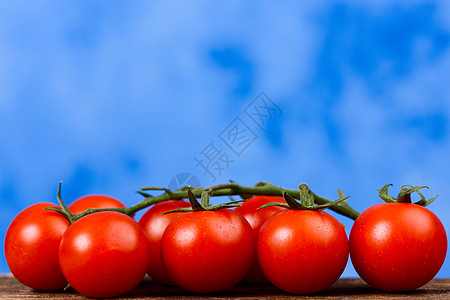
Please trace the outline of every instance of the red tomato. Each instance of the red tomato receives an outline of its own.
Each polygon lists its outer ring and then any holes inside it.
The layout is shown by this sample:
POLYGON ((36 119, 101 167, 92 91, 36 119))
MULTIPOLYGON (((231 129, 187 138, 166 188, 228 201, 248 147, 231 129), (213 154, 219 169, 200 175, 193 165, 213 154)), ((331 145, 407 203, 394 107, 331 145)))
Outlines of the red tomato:
POLYGON ((39 203, 31 206, 20 212, 14 219, 7 230, 5 238, 5 257, 12 274, 23 284, 37 290, 50 291, 64 288, 67 284, 59 266, 58 259, 58 248, 63 235, 70 223, 63 215, 58 212, 44 209, 48 207, 58 207, 51 203, 39 203))
POLYGON ((75 221, 68 229, 62 238, 59 250, 59 261, 63 274, 71 286, 84 295, 97 298, 112 297, 128 292, 138 285, 145 275, 148 265, 148 241, 145 233, 134 219, 121 213, 106 211, 88 215, 75 221))
POLYGON ((238 213, 227 208, 214 211, 199 211, 184 213, 174 219, 167 227, 162 237, 161 244, 161 256, 163 264, 172 280, 183 289, 197 293, 209 293, 229 289, 241 281, 248 271, 254 258, 255 239, 250 224, 238 213))
POLYGON ((321 291, 332 285, 340 276, 344 270, 348 259, 349 249, 347 237, 343 227, 334 217, 322 211, 300 210, 285 210, 271 217, 262 227, 258 237, 257 246, 257 254, 259 263, 264 274, 271 283, 283 290, 296 294, 308 294, 321 291))
MULTIPOLYGON (((243 215, 252 227, 256 238, 257 237, 262 226, 271 216, 278 212, 287 209, 279 206, 272 206, 261 209, 257 209, 265 204, 273 202, 286 203, 283 197, 265 196, 255 196, 243 202, 241 206, 233 209, 243 215)), ((260 284, 269 282, 262 272, 258 263, 257 258, 255 254, 255 258, 253 262, 252 266, 249 271, 245 278, 246 281, 253 283, 260 283, 260 284)))
POLYGON ((149 240, 149 264, 147 272, 151 278, 158 282, 170 285, 174 285, 174 282, 170 278, 162 264, 160 252, 161 239, 164 232, 169 223, 176 217, 182 213, 171 213, 163 215, 164 212, 181 208, 191 207, 189 202, 178 200, 170 200, 155 205, 148 210, 142 217, 139 222, 140 225, 146 233, 149 240))
POLYGON ((102 195, 87 195, 77 199, 68 206, 69 209, 72 214, 75 214, 83 212, 90 208, 95 208, 93 209, 102 208, 124 208, 126 207, 122 202, 115 198, 110 196, 102 195))
POLYGON ((424 285, 434 277, 442 266, 445 259, 447 248, 447 239, 444 227, 438 218, 427 208, 415 204, 405 203, 384 203, 375 205, 367 209, 357 218, 352 227, 350 235, 350 256, 355 269, 362 279, 375 288, 386 291, 403 291, 412 290, 424 285))

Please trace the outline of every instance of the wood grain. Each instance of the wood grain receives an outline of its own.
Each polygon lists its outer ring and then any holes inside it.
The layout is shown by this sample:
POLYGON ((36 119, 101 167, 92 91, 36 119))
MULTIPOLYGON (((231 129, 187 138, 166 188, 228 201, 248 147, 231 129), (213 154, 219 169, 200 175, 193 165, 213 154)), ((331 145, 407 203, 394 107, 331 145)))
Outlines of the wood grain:
MULTIPOLYGON (((290 299, 298 299, 299 296, 286 293, 272 286, 250 285, 241 284, 228 291, 213 294, 203 295, 192 294, 175 287, 169 287, 157 284, 150 279, 146 278, 138 287, 128 294, 122 296, 116 299, 167 299, 171 298, 182 299, 290 299)), ((412 292, 395 294, 396 293, 386 293, 380 292, 369 287, 361 279, 341 279, 327 290, 320 293, 301 297, 303 299, 348 299, 352 298, 361 299, 450 299, 450 279, 435 279, 425 286, 412 292)), ((0 299, 88 299, 72 289, 65 292, 44 293, 35 291, 23 285, 11 276, 0 276, 0 299)))

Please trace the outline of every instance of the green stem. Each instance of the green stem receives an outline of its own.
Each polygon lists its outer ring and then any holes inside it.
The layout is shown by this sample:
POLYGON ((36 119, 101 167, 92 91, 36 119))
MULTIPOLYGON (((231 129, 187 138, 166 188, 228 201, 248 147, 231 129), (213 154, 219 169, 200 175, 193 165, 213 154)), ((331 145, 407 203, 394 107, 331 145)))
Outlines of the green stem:
MULTIPOLYGON (((72 216, 73 221, 92 213, 103 211, 117 211, 132 216, 139 211, 155 204, 169 200, 176 200, 189 198, 189 193, 196 198, 202 198, 203 192, 203 201, 206 201, 205 195, 214 196, 233 196, 238 195, 245 199, 256 195, 271 196, 283 196, 283 191, 293 198, 300 199, 300 194, 299 190, 283 189, 268 183, 260 183, 253 187, 242 186, 233 182, 231 183, 215 185, 208 188, 198 187, 182 188, 176 191, 172 191, 164 188, 156 187, 145 187, 141 188, 142 191, 157 190, 165 191, 162 195, 157 196, 153 196, 140 192, 141 195, 148 196, 142 201, 130 207, 122 208, 90 209, 84 212, 72 216)), ((358 217, 359 213, 352 208, 345 200, 340 203, 329 208, 338 213, 354 220, 358 217)), ((330 204, 332 201, 319 196, 311 192, 316 204, 321 205, 330 204)))
POLYGON ((62 181, 60 181, 58 186, 57 195, 57 200, 59 204, 61 207, 61 213, 63 213, 70 222, 71 223, 73 223, 75 221, 74 216, 70 211, 64 202, 61 197, 61 191, 62 181))
MULTIPOLYGON (((255 195, 274 196, 283 196, 283 191, 295 198, 299 199, 300 195, 300 190, 282 189, 271 184, 258 185, 254 187, 247 187, 234 183, 228 183, 226 184, 220 184, 208 188, 212 196, 230 196, 239 195, 247 198, 255 195)), ((188 198, 187 190, 179 190, 170 192, 170 198, 167 193, 154 197, 147 197, 141 202, 124 210, 124 213, 134 213, 140 210, 157 203, 172 199, 172 200, 188 198)), ((350 206, 346 200, 336 205, 329 208, 338 213, 354 220, 358 217, 359 213, 350 206)), ((332 201, 319 196, 311 192, 314 198, 314 202, 319 205, 332 203, 332 201)), ((193 194, 196 198, 201 198, 202 191, 206 188, 198 187, 193 187, 191 190, 193 194)), ((144 187, 140 190, 151 190, 148 188, 144 187)))
POLYGON ((305 183, 301 183, 299 186, 300 198, 301 204, 305 207, 313 207, 314 205, 314 196, 309 188, 305 183))

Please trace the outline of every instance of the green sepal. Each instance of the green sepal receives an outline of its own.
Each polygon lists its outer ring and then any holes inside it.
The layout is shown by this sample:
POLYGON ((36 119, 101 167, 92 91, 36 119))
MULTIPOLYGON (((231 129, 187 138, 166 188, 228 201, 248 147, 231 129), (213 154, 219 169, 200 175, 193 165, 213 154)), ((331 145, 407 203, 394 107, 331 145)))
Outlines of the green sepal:
POLYGON ((339 206, 342 201, 343 203, 346 199, 350 198, 350 196, 346 196, 342 198, 341 198, 326 204, 318 205, 315 206, 311 209, 315 210, 320 211, 331 207, 337 205, 339 206))
POLYGON ((171 190, 167 188, 161 187, 141 187, 141 191, 163 191, 170 197, 175 193, 171 190))
POLYGON ((147 193, 141 191, 137 191, 135 192, 146 198, 150 198, 153 197, 153 196, 147 193))
POLYGON ((433 202, 439 195, 429 199, 426 199, 421 192, 420 189, 427 188, 428 190, 428 186, 414 186, 407 184, 402 186, 398 195, 396 199, 392 197, 388 194, 388 187, 393 184, 388 184, 382 187, 384 188, 379 189, 379 194, 380 198, 386 202, 391 203, 412 203, 411 198, 411 194, 415 192, 420 196, 420 200, 413 203, 422 206, 426 206, 433 202))
MULTIPOLYGON (((191 205, 192 210, 197 211, 202 211, 206 209, 199 203, 197 199, 193 194, 190 187, 189 187, 187 192, 188 194, 188 198, 191 205)), ((202 193, 203 195, 203 192, 202 193)))
POLYGON ((406 192, 409 194, 415 192, 420 195, 420 200, 413 203, 415 204, 423 206, 426 206, 433 202, 439 195, 439 194, 432 198, 428 199, 425 198, 421 192, 420 189, 424 188, 429 189, 429 187, 427 186, 419 186, 415 187, 411 185, 407 184, 405 184, 404 186, 403 184, 401 191, 405 186, 412 187, 406 192))
POLYGON ((396 201, 397 200, 388 194, 388 190, 389 186, 392 186, 392 184, 386 184, 380 189, 378 189, 379 193, 379 197, 384 201, 388 203, 395 203, 396 201))
MULTIPOLYGON (((72 219, 73 219, 73 215, 66 214, 68 213, 66 212, 60 208, 58 207, 50 206, 52 207, 46 207, 45 210, 52 210, 60 213, 66 217, 69 221, 72 219)), ((73 223, 73 221, 70 222, 73 223)))
MULTIPOLYGON (((193 207, 183 208, 168 211, 163 213, 162 215, 178 212, 185 212, 206 211, 212 211, 222 209, 239 207, 241 206, 240 202, 243 202, 239 200, 237 201, 233 201, 221 204, 213 205, 209 205, 206 207, 201 206, 198 202, 194 196, 196 203, 203 209, 194 209, 193 207)), ((189 189, 188 192, 190 191, 189 189)), ((192 202, 191 205, 192 207, 192 202)))
POLYGON ((222 209, 234 208, 242 206, 239 204, 233 204, 223 203, 225 204, 220 204, 209 206, 207 209, 207 211, 212 211, 222 209))
POLYGON ((189 207, 187 208, 183 208, 167 211, 161 214, 163 215, 172 213, 183 212, 193 212, 195 211, 191 208, 193 207, 189 207))
MULTIPOLYGON (((283 196, 289 208, 294 209, 303 209, 306 207, 302 204, 304 203, 300 203, 293 197, 285 191, 283 189, 283 196)), ((300 194, 300 199, 301 197, 301 192, 300 194)))
MULTIPOLYGON (((423 205, 423 206, 427 206, 433 202, 439 195, 438 193, 436 196, 425 201, 427 202, 424 204, 423 205)), ((417 202, 414 204, 418 204, 417 202)), ((419 194, 421 193, 419 192, 418 192, 419 194)), ((419 200, 418 202, 420 202, 419 200)))
POLYGON ((244 202, 247 201, 243 199, 239 200, 234 200, 231 196, 230 199, 232 201, 225 203, 228 204, 239 204, 244 202))
MULTIPOLYGON (((348 209, 352 209, 348 202, 347 203, 346 199, 339 203, 340 208, 341 207, 343 207, 348 209)), ((337 193, 339 197, 339 199, 344 198, 348 198, 350 197, 346 197, 342 190, 338 189, 337 193)))
POLYGON ((342 205, 339 203, 344 202, 347 206, 345 200, 351 197, 349 196, 345 196, 341 190, 338 190, 338 194, 340 198, 334 201, 325 204, 319 205, 315 205, 314 200, 315 195, 311 191, 306 183, 301 183, 299 186, 299 193, 300 203, 293 197, 285 191, 283 191, 283 196, 287 203, 287 205, 282 203, 276 204, 268 203, 271 205, 263 205, 261 208, 275 205, 292 209, 303 210, 309 210, 320 211, 331 207, 337 205, 342 205))
POLYGON ((271 202, 266 204, 265 204, 261 206, 258 208, 257 208, 258 210, 266 207, 277 206, 285 208, 291 208, 288 204, 284 203, 275 202, 271 202))
POLYGON ((165 192, 170 191, 171 193, 171 190, 163 187, 141 187, 142 192, 143 191, 147 190, 162 191, 167 191, 165 192))
MULTIPOLYGON (((413 187, 412 185, 406 184, 402 186, 397 197, 396 202, 401 203, 412 203, 411 198, 411 194, 418 191, 422 188, 429 188, 426 186, 421 186, 413 187), (410 188, 405 188, 408 187, 410 188)), ((423 199, 419 200, 422 201, 422 200, 423 199)))
MULTIPOLYGON (((206 210, 211 211, 222 209, 239 207, 243 205, 240 204, 244 201, 242 200, 234 200, 232 201, 220 204, 213 205, 209 205, 205 207, 206 210)), ((209 203, 209 200, 208 201, 209 203)))

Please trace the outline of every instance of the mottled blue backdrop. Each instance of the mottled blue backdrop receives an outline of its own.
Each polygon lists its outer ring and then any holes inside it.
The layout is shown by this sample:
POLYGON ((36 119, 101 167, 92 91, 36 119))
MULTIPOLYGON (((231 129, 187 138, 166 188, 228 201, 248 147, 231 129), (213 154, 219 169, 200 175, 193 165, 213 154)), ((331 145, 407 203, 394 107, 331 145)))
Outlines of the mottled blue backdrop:
MULTIPOLYGON (((316 193, 335 200, 338 187, 351 196, 350 203, 360 211, 379 201, 376 188, 392 182, 394 195, 402 184, 429 185, 427 196, 441 195, 430 207, 450 231, 450 2, 446 1, 352 1, 315 1, 301 4, 296 1, 191 1, 184 3, 177 1, 0 1, 0 237, 3 241, 8 224, 19 211, 37 201, 55 201, 58 182, 63 179, 63 198, 68 202, 88 193, 111 194, 131 206, 142 198, 134 192, 144 185, 172 186, 187 180, 185 172, 206 186, 231 179, 250 186, 263 179, 294 190, 300 182, 307 182, 316 193)), ((447 261, 438 276, 450 278, 450 265, 447 261)), ((1 250, 0 273, 9 271, 1 250)), ((350 263, 343 276, 354 278, 356 274, 350 263)), ((338 215, 349 231, 352 221, 338 215)))

